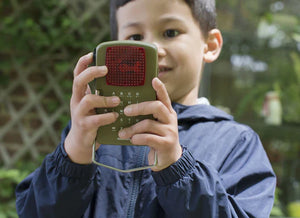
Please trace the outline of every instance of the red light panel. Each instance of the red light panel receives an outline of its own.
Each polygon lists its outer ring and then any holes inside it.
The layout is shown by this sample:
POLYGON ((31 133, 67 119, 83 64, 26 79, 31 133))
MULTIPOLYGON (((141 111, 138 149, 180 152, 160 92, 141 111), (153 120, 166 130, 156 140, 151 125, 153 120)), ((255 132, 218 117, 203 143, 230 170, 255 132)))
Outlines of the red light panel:
POLYGON ((106 58, 105 63, 108 69, 108 73, 106 76, 106 81, 108 85, 123 86, 139 86, 144 85, 145 79, 145 50, 143 47, 129 46, 113 46, 106 49, 106 58))

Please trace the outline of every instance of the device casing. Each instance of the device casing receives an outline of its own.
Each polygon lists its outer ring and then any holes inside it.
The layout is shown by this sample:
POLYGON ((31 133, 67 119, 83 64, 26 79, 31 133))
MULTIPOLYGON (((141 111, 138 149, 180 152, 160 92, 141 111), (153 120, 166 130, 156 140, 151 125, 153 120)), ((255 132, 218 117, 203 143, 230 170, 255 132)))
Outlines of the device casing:
POLYGON ((151 101, 156 100, 156 93, 152 86, 152 79, 157 76, 158 66, 157 48, 153 45, 148 43, 137 41, 112 41, 99 44, 94 51, 94 57, 95 65, 100 66, 106 65, 108 68, 107 76, 95 79, 94 84, 95 91, 98 95, 105 96, 118 96, 121 100, 120 105, 114 108, 99 108, 95 111, 99 114, 111 112, 113 111, 119 113, 119 116, 116 122, 108 125, 102 126, 98 129, 96 141, 101 144, 122 145, 133 145, 129 140, 123 140, 118 137, 118 132, 123 128, 128 127, 144 119, 153 119, 152 115, 132 117, 128 117, 124 115, 124 109, 127 105, 134 104, 146 101, 151 101), (144 78, 141 72, 144 68, 144 78), (134 60, 136 55, 137 60, 134 60))

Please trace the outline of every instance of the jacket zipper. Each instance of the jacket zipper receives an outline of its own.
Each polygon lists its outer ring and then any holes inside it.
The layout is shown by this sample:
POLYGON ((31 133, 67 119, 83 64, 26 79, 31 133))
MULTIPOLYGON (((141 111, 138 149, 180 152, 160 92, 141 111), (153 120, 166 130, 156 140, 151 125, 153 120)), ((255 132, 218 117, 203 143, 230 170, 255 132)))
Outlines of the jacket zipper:
MULTIPOLYGON (((129 197, 130 195, 127 213, 127 218, 132 218, 134 217, 136 201, 138 196, 140 185, 141 180, 143 172, 144 171, 136 171, 138 172, 133 172, 132 177, 133 175, 133 180, 131 188, 129 192, 129 197)), ((140 152, 137 152, 138 155, 137 160, 137 166, 142 166, 145 162, 145 160, 147 148, 146 146, 141 146, 140 152)))

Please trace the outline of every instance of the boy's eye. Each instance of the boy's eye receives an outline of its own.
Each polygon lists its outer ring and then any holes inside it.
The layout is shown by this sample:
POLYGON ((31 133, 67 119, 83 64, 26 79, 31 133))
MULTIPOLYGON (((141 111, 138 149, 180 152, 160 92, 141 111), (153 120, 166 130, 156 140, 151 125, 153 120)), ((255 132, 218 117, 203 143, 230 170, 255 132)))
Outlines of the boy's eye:
POLYGON ((164 33, 164 36, 169 38, 176 37, 179 33, 179 31, 172 29, 168 29, 170 30, 166 30, 164 33))
POLYGON ((135 34, 133 35, 128 38, 129 40, 140 41, 143 39, 142 35, 138 34, 135 34))

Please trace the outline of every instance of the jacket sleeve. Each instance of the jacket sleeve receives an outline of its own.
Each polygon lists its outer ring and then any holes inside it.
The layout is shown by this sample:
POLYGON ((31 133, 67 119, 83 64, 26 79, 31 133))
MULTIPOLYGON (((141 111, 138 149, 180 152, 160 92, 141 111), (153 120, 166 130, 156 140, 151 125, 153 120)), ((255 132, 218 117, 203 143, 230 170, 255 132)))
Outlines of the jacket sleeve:
POLYGON ((66 129, 63 134, 61 143, 54 152, 46 157, 43 162, 42 165, 17 186, 16 191, 16 207, 19 217, 33 218, 38 217, 60 218, 64 217, 82 217, 90 202, 93 196, 96 184, 95 180, 96 168, 94 165, 81 165, 71 162, 63 148, 64 139, 67 133, 68 129, 66 129))
POLYGON ((276 179, 266 154, 256 133, 249 131, 244 134, 240 141, 225 158, 219 160, 222 164, 220 168, 216 169, 207 162, 195 159, 189 150, 185 149, 181 158, 174 164, 162 171, 153 173, 154 179, 157 185, 157 193, 160 204, 166 213, 166 217, 235 217, 239 218, 244 217, 269 217, 273 204, 276 179))

